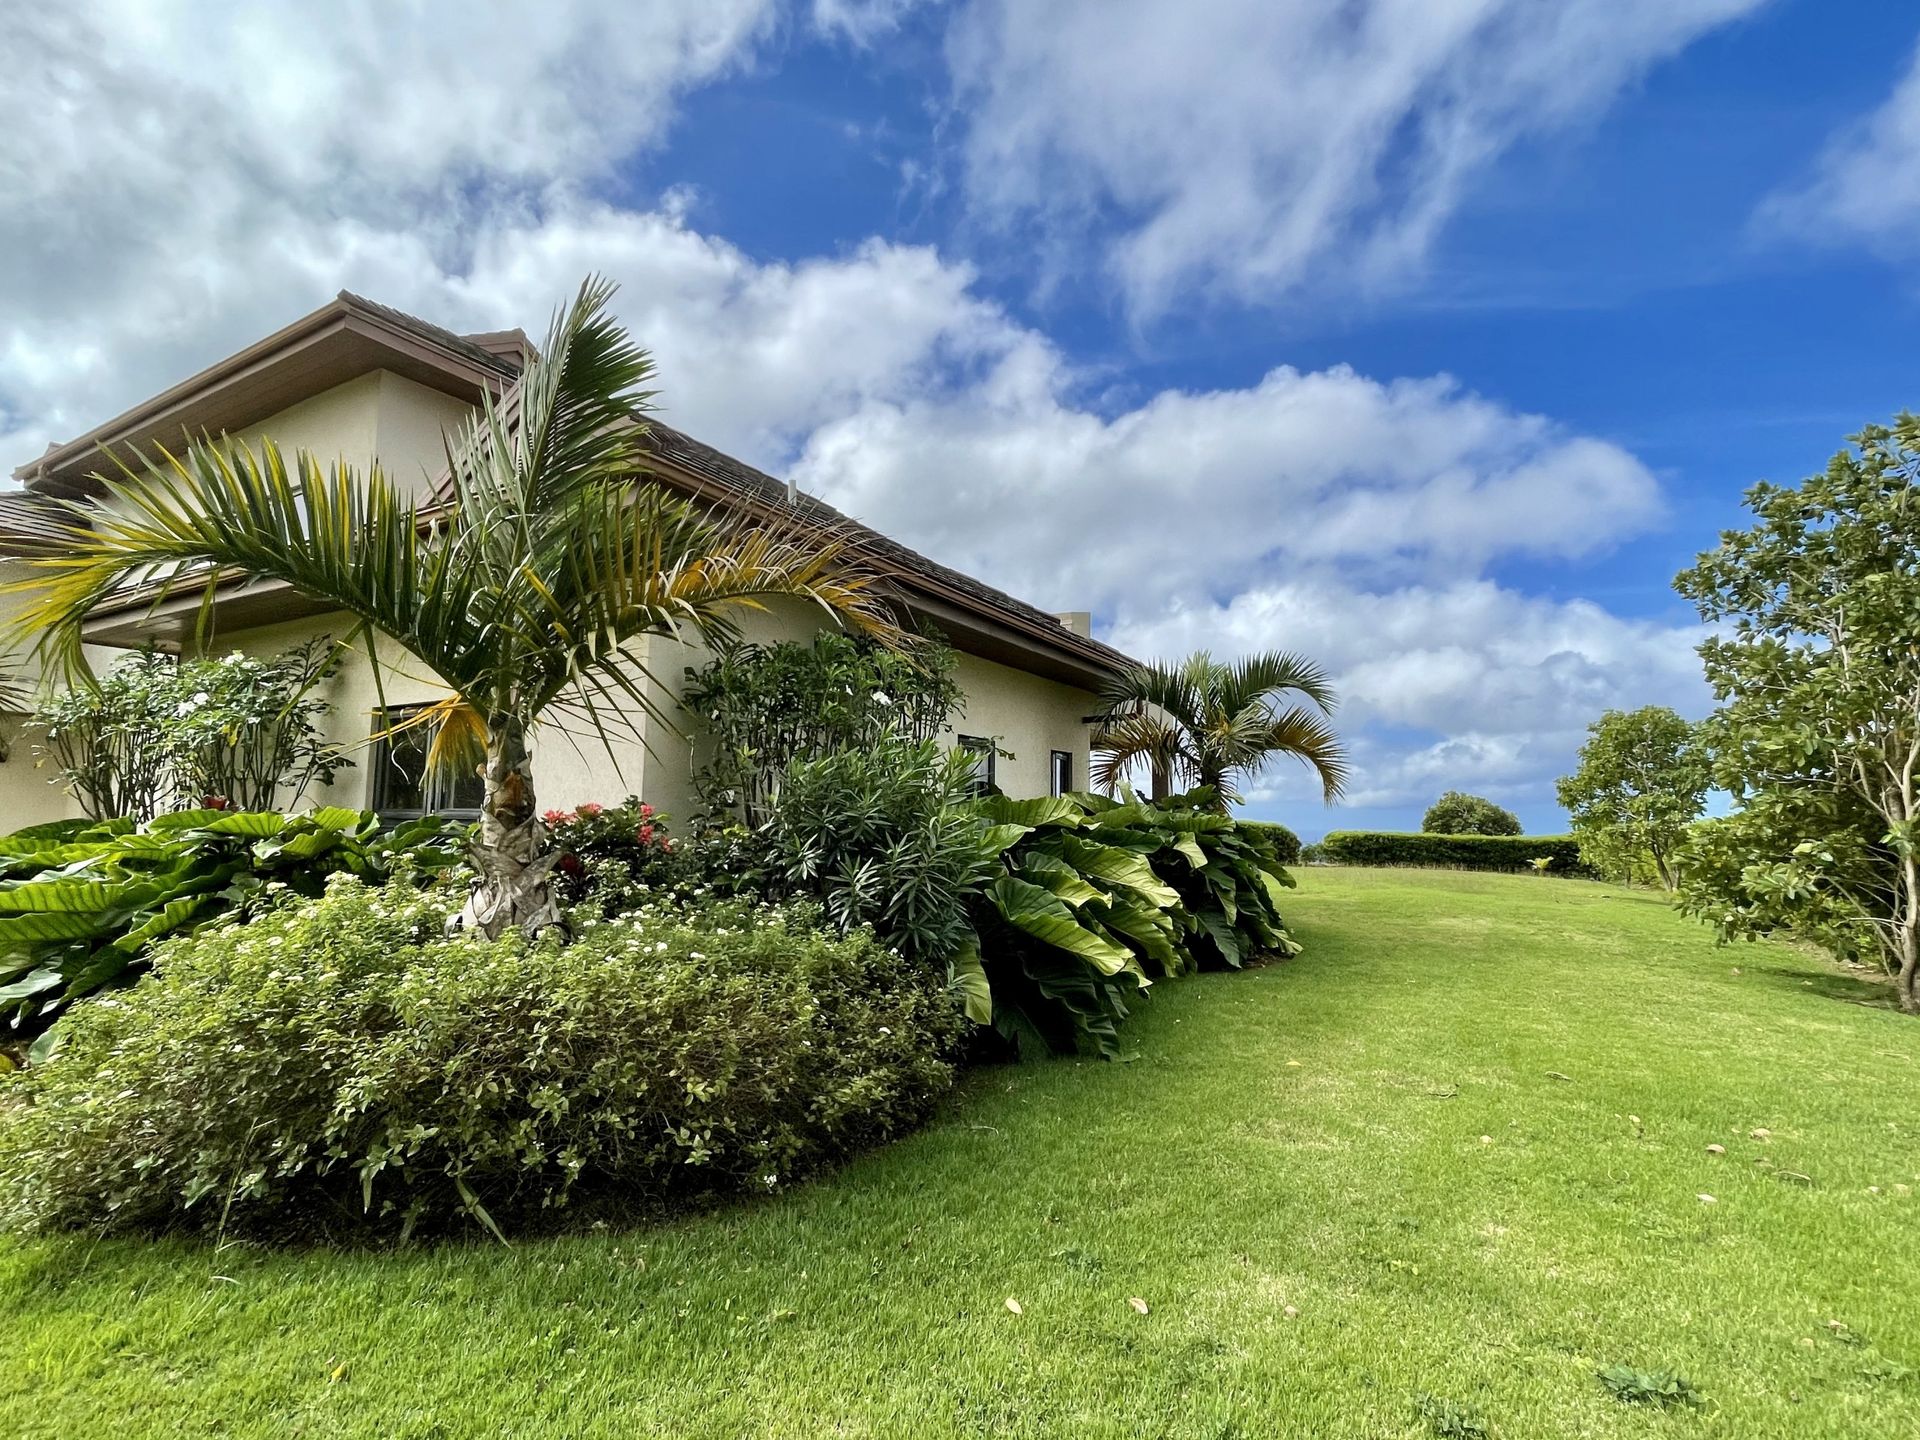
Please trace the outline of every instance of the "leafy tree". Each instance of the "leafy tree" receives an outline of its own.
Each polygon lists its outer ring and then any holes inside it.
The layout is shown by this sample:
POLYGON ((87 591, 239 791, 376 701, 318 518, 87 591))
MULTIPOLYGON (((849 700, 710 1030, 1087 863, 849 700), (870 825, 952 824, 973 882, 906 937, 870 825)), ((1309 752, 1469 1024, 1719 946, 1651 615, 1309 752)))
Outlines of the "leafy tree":
POLYGON ((1739 807, 1728 820, 1704 823, 1683 867, 1683 899, 1727 936, 1790 930, 1877 962, 1894 976, 1903 1009, 1920 1011, 1920 561, 1920 420, 1903 412, 1892 427, 1871 426, 1799 488, 1759 484, 1745 498, 1759 522, 1748 530, 1726 532, 1675 584, 1720 631, 1699 650, 1719 706, 1704 728, 1714 783, 1734 794, 1739 807))
POLYGON ((1663 888, 1675 889, 1674 857, 1703 810, 1709 775, 1691 724, 1668 707, 1650 706, 1632 711, 1608 710, 1590 728, 1575 773, 1557 781, 1558 800, 1570 815, 1585 859, 1604 873, 1631 879, 1648 864, 1663 888))
POLYGON ((791 761, 853 749, 871 749, 894 737, 917 743, 936 738, 958 708, 964 695, 954 676, 956 654, 944 644, 926 643, 909 655, 863 638, 825 632, 808 644, 743 645, 730 648, 702 668, 688 667, 682 701, 714 739, 714 759, 694 777, 707 810, 758 826, 768 818, 784 772, 791 761))
POLYGON ((1200 651, 1179 663, 1136 666, 1119 678, 1103 693, 1104 714, 1093 744, 1098 754, 1093 783, 1110 794, 1138 764, 1147 764, 1159 780, 1177 781, 1186 789, 1211 789, 1215 806, 1223 812, 1241 799, 1237 781, 1259 775, 1278 756, 1294 756, 1316 771, 1329 803, 1342 793, 1348 772, 1343 748, 1325 718, 1336 706, 1335 694, 1318 666, 1296 654, 1266 651, 1225 664, 1200 651), (1282 705, 1287 695, 1298 694, 1302 703, 1282 705))
POLYGON ((301 451, 289 466, 276 447, 204 442, 104 481, 116 503, 80 514, 62 553, 38 558, 34 594, 12 634, 70 672, 83 669, 82 628, 89 610, 119 587, 145 581, 160 595, 200 589, 210 602, 226 571, 281 580, 356 617, 348 641, 391 637, 453 692, 421 718, 436 729, 434 761, 484 754, 485 797, 473 860, 481 878, 462 921, 495 935, 511 923, 534 929, 557 918, 545 877, 558 853, 547 846, 531 774, 532 727, 544 716, 565 711, 602 736, 651 706, 637 640, 662 634, 718 643, 733 636, 735 611, 775 596, 801 597, 883 637, 894 633, 872 576, 848 568, 843 545, 805 527, 705 514, 655 485, 636 484, 653 361, 607 313, 612 284, 589 278, 503 404, 489 404, 451 446, 447 491, 414 500, 376 465, 364 476, 301 451))
POLYGON ((1430 807, 1423 818, 1422 832, 1433 834, 1510 836, 1523 834, 1523 826, 1516 815, 1485 798, 1457 791, 1447 791, 1430 807))

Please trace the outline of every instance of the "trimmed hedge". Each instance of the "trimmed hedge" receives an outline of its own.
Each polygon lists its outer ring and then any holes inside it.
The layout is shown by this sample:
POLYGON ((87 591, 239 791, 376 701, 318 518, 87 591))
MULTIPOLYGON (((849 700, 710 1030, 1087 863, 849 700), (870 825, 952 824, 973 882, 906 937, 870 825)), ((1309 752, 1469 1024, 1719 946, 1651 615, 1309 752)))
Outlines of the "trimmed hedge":
POLYGON ((1275 822, 1238 819, 1237 824, 1242 828, 1258 832, 1272 844, 1277 861, 1283 865, 1292 865, 1300 863, 1302 846, 1297 834, 1285 825, 1275 822))
POLYGON ((1551 858, 1550 874, 1584 874, 1577 838, 1569 835, 1545 836, 1499 836, 1377 832, 1332 832, 1321 843, 1327 860, 1333 863, 1366 866, 1414 866, 1502 872, 1534 870, 1536 859, 1551 858))

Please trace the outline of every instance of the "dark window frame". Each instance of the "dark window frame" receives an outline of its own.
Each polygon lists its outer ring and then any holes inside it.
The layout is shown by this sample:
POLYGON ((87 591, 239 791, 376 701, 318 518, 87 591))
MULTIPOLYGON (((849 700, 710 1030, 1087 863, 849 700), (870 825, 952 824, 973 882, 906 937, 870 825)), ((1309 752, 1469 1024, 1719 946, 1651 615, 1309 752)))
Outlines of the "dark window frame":
POLYGON ((1050 751, 1049 768, 1050 794, 1055 798, 1073 791, 1074 755, 1072 751, 1054 749, 1050 751))
POLYGON ((992 737, 958 734, 956 738, 957 748, 974 756, 975 774, 973 789, 975 794, 981 796, 992 793, 996 787, 996 765, 998 746, 992 737))
POLYGON ((395 761, 394 736, 384 733, 424 707, 393 705, 376 713, 376 738, 372 747, 370 808, 386 822, 403 821, 434 814, 460 820, 478 820, 484 795, 484 779, 480 776, 453 776, 428 773, 424 763, 431 736, 423 727, 404 732, 398 737, 409 758, 417 755, 420 765, 418 776, 395 761), (417 791, 421 804, 393 804, 396 789, 417 791), (469 806, 455 803, 466 789, 474 802, 469 806))

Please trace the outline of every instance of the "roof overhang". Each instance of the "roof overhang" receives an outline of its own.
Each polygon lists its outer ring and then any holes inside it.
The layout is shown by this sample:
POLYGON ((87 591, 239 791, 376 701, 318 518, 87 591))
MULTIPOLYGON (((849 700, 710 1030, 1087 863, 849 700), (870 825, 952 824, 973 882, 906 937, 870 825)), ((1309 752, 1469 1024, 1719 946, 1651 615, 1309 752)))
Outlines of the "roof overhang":
POLYGON ((156 445, 176 450, 195 437, 234 432, 344 382, 382 368, 471 403, 503 391, 513 378, 504 337, 486 337, 502 347, 498 356, 474 344, 445 344, 382 313, 380 309, 345 294, 287 327, 13 471, 14 477, 36 492, 64 496, 99 494, 98 473, 112 468, 112 455, 131 462, 135 451, 151 452, 156 445))

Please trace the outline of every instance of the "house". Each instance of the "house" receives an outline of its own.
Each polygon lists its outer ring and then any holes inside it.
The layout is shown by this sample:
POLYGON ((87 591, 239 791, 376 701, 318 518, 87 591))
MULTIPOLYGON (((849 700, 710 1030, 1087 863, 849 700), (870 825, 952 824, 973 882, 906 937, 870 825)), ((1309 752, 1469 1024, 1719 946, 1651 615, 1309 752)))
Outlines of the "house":
MULTIPOLYGON (((395 482, 427 492, 446 469, 445 437, 490 397, 507 397, 532 349, 523 331, 460 335, 343 291, 333 302, 15 470, 22 492, 0 495, 0 579, 25 574, 21 559, 53 537, 50 498, 102 502, 106 451, 127 457, 208 434, 305 450, 364 469, 376 458, 395 482)), ((1090 637, 1086 614, 1052 615, 920 554, 663 423, 649 427, 650 477, 703 503, 769 519, 795 515, 843 537, 853 555, 882 575, 897 607, 943 634, 956 650, 964 702, 947 742, 978 751, 983 775, 1016 797, 1085 786, 1096 693, 1128 658, 1090 637)), ((564 807, 636 793, 682 816, 693 807, 692 777, 702 762, 698 725, 678 707, 674 682, 706 653, 679 642, 654 640, 644 655, 660 715, 634 717, 634 736, 616 736, 612 755, 600 741, 548 726, 534 736, 535 783, 543 805, 564 807)), ((327 694, 331 735, 357 762, 303 801, 404 812, 472 810, 478 803, 478 780, 446 780, 423 773, 424 747, 404 734, 391 743, 376 737, 394 713, 445 693, 432 677, 390 645, 382 650, 379 684, 366 654, 350 653, 327 694)), ((235 579, 218 590, 210 649, 266 655, 318 634, 346 635, 351 621, 281 583, 235 579)), ((137 595, 95 612, 86 631, 96 667, 110 663, 115 651, 150 644, 177 653, 195 648, 200 599, 196 592, 158 604, 137 595)), ((0 717, 0 830, 79 813, 35 761, 17 709, 0 717)), ((797 607, 743 618, 749 640, 806 639, 824 622, 817 610, 797 607)))

